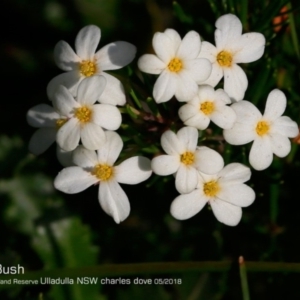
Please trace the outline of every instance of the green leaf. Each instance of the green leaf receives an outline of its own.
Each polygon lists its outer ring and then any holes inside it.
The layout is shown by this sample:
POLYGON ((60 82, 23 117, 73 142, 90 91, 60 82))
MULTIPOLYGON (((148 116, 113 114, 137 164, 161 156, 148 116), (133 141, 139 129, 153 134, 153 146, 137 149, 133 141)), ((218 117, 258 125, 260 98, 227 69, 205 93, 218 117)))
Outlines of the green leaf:
MULTIPOLYGON (((98 248, 92 245, 90 228, 86 226, 77 218, 68 218, 39 225, 37 228, 36 234, 33 240, 33 246, 36 251, 44 263, 45 269, 48 270, 60 268, 83 267, 95 265, 97 261, 98 248)), ((99 284, 88 284, 90 285, 77 284, 76 279, 75 278, 74 284, 66 285, 52 285, 50 293, 53 299, 58 300, 72 299, 73 300, 86 300, 88 295, 88 300, 101 300, 99 292, 99 284)))
POLYGON ((0 193, 6 194, 10 200, 10 201, 4 215, 5 220, 9 223, 14 225, 20 232, 27 234, 32 235, 34 231, 34 221, 42 215, 43 210, 46 206, 47 201, 54 202, 57 204, 58 199, 54 197, 55 193, 51 179, 42 174, 37 173, 36 175, 18 176, 11 179, 0 181, 0 193))
POLYGON ((194 23, 193 22, 193 18, 185 13, 182 8, 178 3, 179 2, 174 1, 173 4, 173 6, 174 12, 176 16, 180 21, 180 22, 190 24, 194 23))

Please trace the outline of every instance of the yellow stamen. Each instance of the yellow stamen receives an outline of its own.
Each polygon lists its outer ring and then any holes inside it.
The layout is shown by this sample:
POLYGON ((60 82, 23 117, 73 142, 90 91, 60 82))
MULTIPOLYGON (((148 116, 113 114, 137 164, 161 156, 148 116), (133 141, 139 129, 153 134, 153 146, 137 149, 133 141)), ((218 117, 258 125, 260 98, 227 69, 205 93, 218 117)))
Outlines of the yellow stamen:
POLYGON ((232 54, 229 52, 225 51, 221 51, 217 56, 217 60, 218 62, 221 67, 230 67, 232 63, 232 54))
POLYGON ((178 58, 174 58, 169 62, 168 67, 168 69, 172 72, 176 72, 176 73, 180 71, 183 67, 182 61, 178 58))
POLYGON ((92 114, 92 110, 85 106, 81 106, 83 107, 76 108, 75 111, 75 115, 81 123, 86 123, 90 121, 92 114))
POLYGON ((96 176, 100 181, 106 181, 110 179, 112 177, 113 173, 113 168, 111 166, 104 164, 103 165, 99 164, 95 166, 92 172, 92 174, 96 176))
POLYGON ((211 180, 213 181, 206 182, 203 187, 204 194, 209 197, 213 197, 217 195, 220 190, 220 187, 217 181, 211 180))
POLYGON ((193 153, 191 152, 186 152, 182 154, 180 158, 182 163, 184 163, 186 165, 191 165, 194 161, 195 158, 193 153))
POLYGON ((93 76, 97 71, 97 65, 92 61, 85 60, 81 62, 80 63, 80 73, 85 76, 88 77, 93 76))
POLYGON ((56 120, 56 129, 58 130, 69 120, 67 119, 60 119, 56 120))
POLYGON ((200 109, 205 115, 209 115, 215 110, 215 106, 213 102, 207 101, 202 103, 201 104, 200 109))
POLYGON ((262 136, 268 133, 270 128, 270 125, 265 121, 262 121, 258 122, 256 127, 256 131, 259 136, 262 136))

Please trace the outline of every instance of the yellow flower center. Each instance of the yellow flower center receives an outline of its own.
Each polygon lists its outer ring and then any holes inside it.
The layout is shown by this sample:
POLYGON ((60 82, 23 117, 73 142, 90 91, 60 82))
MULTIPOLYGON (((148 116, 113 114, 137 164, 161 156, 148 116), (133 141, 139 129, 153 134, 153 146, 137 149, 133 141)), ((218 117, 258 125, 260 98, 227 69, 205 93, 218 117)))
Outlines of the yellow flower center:
POLYGON ((220 187, 217 181, 211 180, 213 181, 206 182, 203 187, 204 194, 209 197, 213 197, 217 195, 220 190, 220 187))
POLYGON ((262 136, 268 133, 270 129, 270 125, 265 121, 262 121, 258 122, 256 127, 256 131, 259 136, 262 136))
POLYGON ((230 67, 232 63, 232 54, 229 52, 225 51, 221 51, 217 56, 217 60, 218 62, 221 67, 230 67))
POLYGON ((56 120, 56 130, 58 130, 69 120, 67 119, 60 119, 56 120))
POLYGON ((85 106, 81 106, 83 107, 76 108, 75 111, 75 115, 81 123, 86 123, 90 121, 92 114, 92 113, 91 109, 85 106))
POLYGON ((180 158, 182 163, 186 165, 191 165, 194 161, 194 154, 191 152, 186 152, 182 154, 180 158))
POLYGON ((113 173, 113 167, 110 166, 105 164, 99 164, 95 166, 92 172, 92 174, 96 176, 100 181, 106 181, 110 179, 112 177, 113 173))
POLYGON ((168 67, 168 69, 172 72, 176 72, 176 73, 180 71, 183 67, 182 61, 178 58, 174 58, 169 62, 168 67))
POLYGON ((205 115, 209 115, 215 110, 215 106, 213 102, 207 101, 202 103, 201 104, 200 109, 205 115))
POLYGON ((88 77, 93 76, 97 71, 97 66, 94 61, 82 60, 84 61, 80 62, 80 73, 85 76, 88 77))

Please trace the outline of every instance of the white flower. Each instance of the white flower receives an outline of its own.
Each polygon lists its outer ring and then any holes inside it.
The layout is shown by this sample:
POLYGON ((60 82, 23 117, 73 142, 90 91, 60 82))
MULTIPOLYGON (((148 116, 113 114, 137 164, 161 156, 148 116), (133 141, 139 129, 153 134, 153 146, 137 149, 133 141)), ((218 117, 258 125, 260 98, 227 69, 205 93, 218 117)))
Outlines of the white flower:
POLYGON ((197 58, 200 52, 201 46, 201 41, 198 33, 194 31, 188 32, 182 40, 177 32, 172 29, 168 29, 163 32, 165 33, 158 32, 154 34, 153 40, 152 44, 156 55, 150 54, 143 55, 138 61, 138 66, 141 71, 152 74, 160 74, 154 86, 153 93, 153 97, 157 103, 165 102, 169 100, 175 95, 178 101, 188 101, 196 95, 198 88, 198 84, 207 79, 211 72, 211 63, 206 59, 201 59, 197 58))
POLYGON ((174 174, 176 175, 175 186, 179 193, 188 193, 197 187, 198 179, 198 170, 207 174, 214 174, 223 168, 224 164, 223 160, 220 154, 213 150, 207 147, 197 147, 198 137, 198 131, 192 127, 182 127, 177 133, 177 135, 173 132, 169 130, 163 133, 161 137, 161 143, 162 147, 167 154, 168 155, 161 155, 153 158, 151 165, 152 169, 156 174, 164 176, 174 174))
MULTIPOLYGON (((33 107, 27 112, 27 122, 32 126, 38 128, 31 138, 29 142, 29 151, 36 155, 39 155, 46 151, 56 140, 56 136, 59 129, 67 120, 66 118, 58 114, 54 109, 54 108, 46 104, 40 104, 33 107)), ((72 165, 70 158, 73 152, 65 151, 58 146, 57 147, 57 157, 60 163, 64 166, 68 166, 72 165)))
POLYGON ((33 135, 30 140, 29 145, 29 151, 36 155, 42 154, 44 152, 55 142, 56 138, 57 131, 61 125, 67 121, 67 119, 56 112, 52 106, 45 104, 40 104, 33 107, 27 112, 27 121, 32 127, 39 128, 33 135))
POLYGON ((236 64, 241 63, 249 63, 257 60, 264 54, 265 40, 263 35, 259 33, 250 33, 242 34, 242 25, 239 19, 235 15, 227 14, 220 17, 216 22, 215 41, 216 47, 207 42, 203 42, 199 57, 209 59, 212 64, 212 71, 210 76, 204 83, 215 87, 224 75, 224 90, 236 101, 242 100, 248 85, 248 81, 245 72, 236 64))
POLYGON ((236 119, 236 115, 232 108, 225 105, 232 103, 229 97, 222 89, 214 90, 211 86, 207 85, 201 85, 199 88, 198 93, 196 97, 189 101, 179 109, 179 118, 183 121, 185 125, 194 127, 198 129, 203 130, 207 128, 211 120, 217 125, 223 129, 227 129, 232 127, 236 119))
POLYGON ((220 222, 230 226, 234 226, 238 224, 242 216, 242 211, 241 207, 246 207, 253 203, 255 196, 254 191, 248 186, 243 183, 250 179, 251 174, 250 169, 238 163, 231 163, 223 168, 221 171, 213 175, 206 175, 199 172, 199 183, 196 189, 190 193, 181 195, 173 200, 170 211, 173 217, 180 220, 189 219, 199 212, 204 207, 207 202, 210 205, 215 216, 220 222))
POLYGON ((102 76, 95 76, 84 79, 79 85, 76 100, 74 98, 67 88, 60 86, 54 96, 53 101, 54 106, 61 116, 65 116, 66 122, 58 129, 56 141, 62 149, 66 151, 73 151, 78 145, 80 140, 86 149, 94 150, 98 149, 105 141, 105 134, 102 127, 108 130, 115 130, 119 128, 122 120, 120 112, 116 106, 107 104, 94 104, 104 90, 106 79, 102 76))
POLYGON ((131 62, 135 58, 136 47, 128 42, 120 41, 109 44, 95 52, 100 40, 101 32, 97 26, 91 25, 81 29, 76 37, 75 44, 76 54, 69 44, 64 41, 58 42, 54 50, 54 58, 56 63, 59 68, 66 72, 59 75, 51 80, 47 88, 47 93, 50 100, 53 100, 53 97, 59 85, 65 85, 75 97, 77 94, 77 89, 78 85, 84 78, 96 75, 101 75, 105 77, 107 81, 107 85, 100 99, 95 99, 102 103, 117 105, 124 105, 126 100, 122 85, 119 80, 103 71, 120 69, 131 62))
POLYGON ((285 157, 291 151, 291 144, 289 138, 296 137, 299 132, 297 124, 288 117, 286 116, 281 116, 286 108, 286 98, 283 92, 275 88, 268 96, 264 115, 263 116, 253 104, 247 101, 242 101, 235 103, 231 106, 237 114, 237 119, 232 129, 224 130, 224 137, 227 142, 233 145, 242 145, 254 141, 250 152, 249 161, 255 170, 263 170, 267 168, 271 165, 273 158, 273 153, 279 157, 285 157))
POLYGON ((106 132, 106 142, 97 152, 86 149, 80 145, 74 152, 73 161, 78 166, 69 167, 62 170, 55 179, 54 184, 55 188, 66 193, 71 194, 77 193, 82 191, 94 184, 99 183, 99 192, 98 196, 102 209, 109 215, 113 217, 116 223, 118 223, 126 219, 130 211, 130 205, 126 194, 118 183, 132 184, 136 184, 146 180, 151 176, 150 160, 144 157, 138 156, 132 157, 124 161, 117 166, 113 166, 123 147, 123 142, 119 135, 114 132, 106 132))

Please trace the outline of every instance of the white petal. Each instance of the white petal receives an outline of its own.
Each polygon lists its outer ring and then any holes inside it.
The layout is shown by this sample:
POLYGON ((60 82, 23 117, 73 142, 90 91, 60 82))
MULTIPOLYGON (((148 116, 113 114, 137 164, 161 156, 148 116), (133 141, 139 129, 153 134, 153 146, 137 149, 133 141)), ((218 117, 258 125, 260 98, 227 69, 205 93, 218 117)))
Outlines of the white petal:
POLYGON ((203 41, 201 46, 201 50, 198 57, 201 58, 205 58, 209 60, 212 63, 216 62, 216 59, 218 52, 215 46, 208 42, 204 41, 203 41))
POLYGON ((204 184, 210 181, 217 181, 218 179, 218 174, 214 174, 210 175, 200 172, 199 172, 197 188, 201 194, 203 194, 208 200, 213 198, 204 194, 204 184))
POLYGON ((184 145, 186 151, 194 152, 196 149, 198 141, 198 132, 196 128, 192 127, 182 127, 177 133, 178 140, 180 141, 182 145, 184 145))
MULTIPOLYGON (((200 85, 198 91, 198 95, 193 99, 196 100, 197 98, 197 102, 199 102, 198 106, 199 105, 200 107, 200 104, 209 100, 211 101, 215 101, 216 97, 216 92, 212 86, 208 85, 200 85)), ((194 104, 194 101, 193 102, 194 104)))
POLYGON ((130 212, 130 205, 127 196, 123 190, 117 182, 113 180, 110 181, 102 182, 101 181, 99 189, 99 201, 102 208, 108 215, 112 216, 115 222, 119 223, 127 218, 130 212))
POLYGON ((214 214, 218 221, 225 224, 226 225, 232 226, 236 226, 240 221, 242 216, 242 211, 241 207, 233 205, 227 202, 220 200, 214 200, 210 202, 211 207, 214 214))
POLYGON ((160 103, 165 102, 171 99, 174 95, 177 88, 178 80, 177 75, 165 70, 159 76, 154 85, 153 90, 153 94, 154 100, 158 103, 160 103))
POLYGON ((166 68, 166 64, 163 62, 156 56, 152 54, 146 54, 142 56, 141 56, 138 61, 138 66, 141 71, 146 73, 153 74, 159 74, 166 68))
POLYGON ((176 174, 175 184, 176 188, 179 193, 184 194, 189 193, 197 187, 198 181, 198 172, 192 167, 181 164, 176 174))
POLYGON ((217 19, 215 26, 217 28, 215 32, 215 39, 216 45, 218 49, 223 49, 229 47, 232 43, 241 38, 242 30, 242 25, 240 21, 235 15, 231 14, 226 14, 217 19))
POLYGON ((203 82, 208 79, 211 74, 212 69, 212 65, 209 61, 209 60, 203 58, 199 58, 197 59, 186 61, 184 63, 184 67, 189 73, 191 77, 195 82, 199 84, 203 82))
POLYGON ((179 110, 178 109, 178 114, 181 119, 183 122, 193 117, 199 113, 200 104, 199 101, 198 97, 195 97, 194 99, 188 102, 185 105, 181 106, 179 110))
POLYGON ((94 56, 95 52, 100 40, 101 32, 99 28, 97 26, 93 25, 88 25, 90 26, 86 26, 80 30, 76 37, 75 44, 75 46, 76 52, 79 57, 84 60, 92 60, 94 56))
POLYGON ((251 103, 247 101, 241 101, 237 103, 234 103, 231 107, 235 112, 237 117, 236 121, 234 125, 231 129, 227 129, 223 131, 224 139, 229 143, 233 145, 240 145, 248 143, 254 140, 257 135, 255 131, 255 127, 257 123, 261 118, 261 114, 257 108, 251 103))
POLYGON ((291 150, 291 143, 289 139, 285 136, 283 136, 280 134, 270 134, 269 137, 270 137, 271 145, 272 152, 279 157, 284 157, 288 155, 291 150))
POLYGON ((195 165, 198 171, 202 172, 206 174, 212 175, 218 173, 224 166, 224 161, 221 155, 217 152, 216 151, 204 146, 198 147, 198 150, 195 151, 195 165))
POLYGON ((200 37, 198 33, 194 31, 189 31, 184 37, 178 49, 176 54, 179 58, 188 59, 188 60, 196 58, 199 54, 201 47, 201 42, 200 37))
POLYGON ((178 73, 179 78, 177 81, 175 96, 176 97, 178 101, 185 101, 185 102, 190 100, 196 96, 198 91, 198 86, 197 84, 192 78, 187 70, 182 70, 182 71, 178 73))
POLYGON ((151 167, 151 163, 149 159, 145 157, 140 156, 136 156, 125 160, 119 165, 114 168, 115 172, 115 178, 119 183, 132 184, 137 184, 146 180, 151 176, 152 172, 151 167))
POLYGON ((225 104, 230 104, 232 103, 231 100, 226 92, 222 89, 217 89, 214 94, 215 96, 215 103, 216 105, 225 104))
POLYGON ((178 46, 179 48, 181 42, 181 38, 177 31, 176 31, 173 29, 167 29, 164 31, 164 35, 165 33, 172 41, 174 48, 174 49, 178 49, 178 46))
POLYGON ((254 202, 255 198, 255 193, 252 188, 244 184, 236 184, 232 185, 224 184, 226 185, 222 185, 221 189, 218 194, 217 197, 218 199, 223 200, 231 204, 242 207, 246 207, 250 205, 254 202))
POLYGON ((265 39, 263 35, 259 33, 246 33, 241 36, 236 42, 234 46, 238 51, 234 53, 234 62, 237 63, 249 63, 257 60, 263 56, 265 45, 265 39))
POLYGON ((267 137, 261 138, 259 137, 255 139, 250 151, 249 157, 249 161, 252 167, 257 170, 263 170, 269 167, 271 164, 273 160, 273 155, 271 143, 269 139, 269 137, 265 136, 267 137))
POLYGON ((57 90, 60 85, 64 86, 71 92, 73 96, 76 96, 77 91, 77 87, 79 83, 82 78, 80 76, 79 70, 75 70, 77 71, 71 71, 63 73, 55 77, 48 83, 47 88, 47 94, 48 98, 52 101, 57 90))
POLYGON ((277 89, 274 89, 269 93, 266 104, 265 112, 263 116, 265 118, 270 120, 271 121, 275 120, 283 114, 285 110, 287 102, 285 94, 281 91, 277 89))
POLYGON ((61 165, 65 167, 74 166, 73 159, 73 151, 65 151, 57 145, 56 150, 56 152, 57 158, 61 165))
POLYGON ((210 117, 213 122, 221 128, 225 129, 229 129, 232 128, 236 120, 236 114, 234 110, 230 107, 224 105, 221 109, 216 110, 212 113, 210 117))
POLYGON ((95 151, 93 150, 89 150, 83 147, 84 146, 79 146, 74 150, 73 155, 73 162, 78 166, 84 169, 91 171, 98 163, 97 155, 95 151))
POLYGON ((103 76, 91 76, 93 77, 88 77, 81 81, 81 82, 78 87, 77 98, 76 98, 78 102, 82 105, 92 105, 99 99, 105 88, 106 84, 106 78, 103 76))
POLYGON ((245 182, 249 180, 251 176, 251 172, 249 168, 239 163, 232 163, 227 165, 220 171, 218 175, 220 183, 223 184, 232 184, 241 183, 245 182))
POLYGON ((123 106, 126 102, 125 94, 123 86, 120 81, 113 76, 104 72, 100 74, 106 78, 106 86, 98 101, 101 103, 105 104, 118 105, 123 106))
POLYGON ((223 68, 224 72, 224 89, 227 94, 236 101, 241 101, 244 97, 245 92, 248 86, 248 81, 245 73, 239 65, 233 64, 232 66, 227 68, 223 68))
POLYGON ((80 138, 80 129, 77 118, 72 118, 67 122, 58 130, 57 135, 57 142, 62 149, 66 151, 71 151, 75 149, 78 146, 80 138))
POLYGON ((204 81, 200 84, 205 84, 214 87, 219 83, 224 74, 224 72, 223 68, 221 68, 217 62, 213 63, 212 64, 212 68, 211 73, 207 80, 204 81))
POLYGON ((103 130, 99 125, 92 123, 86 123, 81 129, 80 135, 83 146, 91 150, 96 150, 103 146, 106 140, 104 131, 103 130))
POLYGON ((200 109, 200 104, 198 108, 197 109, 194 105, 186 104, 181 107, 178 112, 180 118, 184 123, 185 125, 194 127, 198 129, 203 130, 207 128, 210 122, 210 120, 200 109))
POLYGON ((41 128, 37 130, 36 130, 34 134, 32 136, 29 142, 29 151, 35 155, 39 155, 46 151, 54 142, 56 139, 56 129, 54 128, 41 128))
POLYGON ((223 132, 224 139, 230 144, 233 145, 241 145, 246 144, 254 140, 257 136, 253 127, 251 124, 244 124, 239 122, 235 122, 233 127, 229 129, 225 129, 223 132))
POLYGON ((97 178, 90 173, 85 171, 81 168, 76 166, 72 166, 64 169, 57 175, 54 181, 54 184, 55 188, 65 193, 70 194, 74 194, 82 191, 99 181, 97 178))
POLYGON ((154 173, 159 174, 157 175, 165 176, 173 174, 178 170, 180 163, 180 156, 178 155, 160 155, 158 156, 153 158, 151 163, 151 167, 154 173))
POLYGON ((64 41, 59 41, 56 45, 54 49, 54 59, 57 66, 61 69, 65 71, 79 70, 78 69, 78 64, 81 60, 76 54, 70 46, 69 44, 64 41))
POLYGON ((156 32, 153 37, 153 39, 152 44, 155 52, 159 59, 163 61, 164 63, 168 64, 171 59, 174 58, 177 50, 176 47, 176 40, 172 39, 166 34, 160 32, 156 32))
POLYGON ((123 147, 123 142, 120 136, 115 132, 113 132, 107 131, 106 133, 105 131, 106 137, 106 141, 100 149, 98 149, 98 159, 99 163, 102 163, 107 164, 112 166, 115 162, 119 156, 120 153, 123 147))
POLYGON ((164 132, 161 137, 161 145, 165 152, 170 155, 178 155, 182 154, 185 150, 185 149, 184 145, 180 142, 176 134, 170 130, 168 130, 164 132))
POLYGON ((28 124, 31 126, 39 128, 40 127, 55 127, 56 121, 60 118, 59 113, 55 112, 54 108, 46 104, 40 104, 33 107, 28 111, 26 116, 28 124))
POLYGON ((292 138, 296 137, 299 133, 299 129, 297 123, 293 121, 288 117, 286 116, 282 116, 284 117, 280 117, 272 124, 271 131, 271 132, 278 133, 284 136, 286 136, 290 138, 292 138))
POLYGON ((97 60, 101 71, 110 70, 114 70, 119 69, 131 63, 135 56, 136 52, 136 48, 133 44, 123 41, 118 41, 109 44, 100 49, 95 55, 95 57, 97 60))
POLYGON ((68 117, 72 116, 75 108, 79 106, 78 102, 77 102, 69 91, 68 89, 61 85, 62 86, 59 86, 57 91, 54 96, 53 100, 53 104, 54 106, 61 115, 68 117))
POLYGON ((192 217, 198 213, 204 207, 207 202, 207 200, 204 195, 201 195, 200 190, 197 189, 188 194, 181 195, 175 198, 171 205, 170 211, 172 216, 177 219, 179 220, 183 220, 188 219, 192 217))
POLYGON ((120 126, 122 121, 122 117, 120 112, 117 107, 107 104, 95 104, 97 105, 93 105, 93 111, 92 122, 108 130, 117 130, 120 126))

